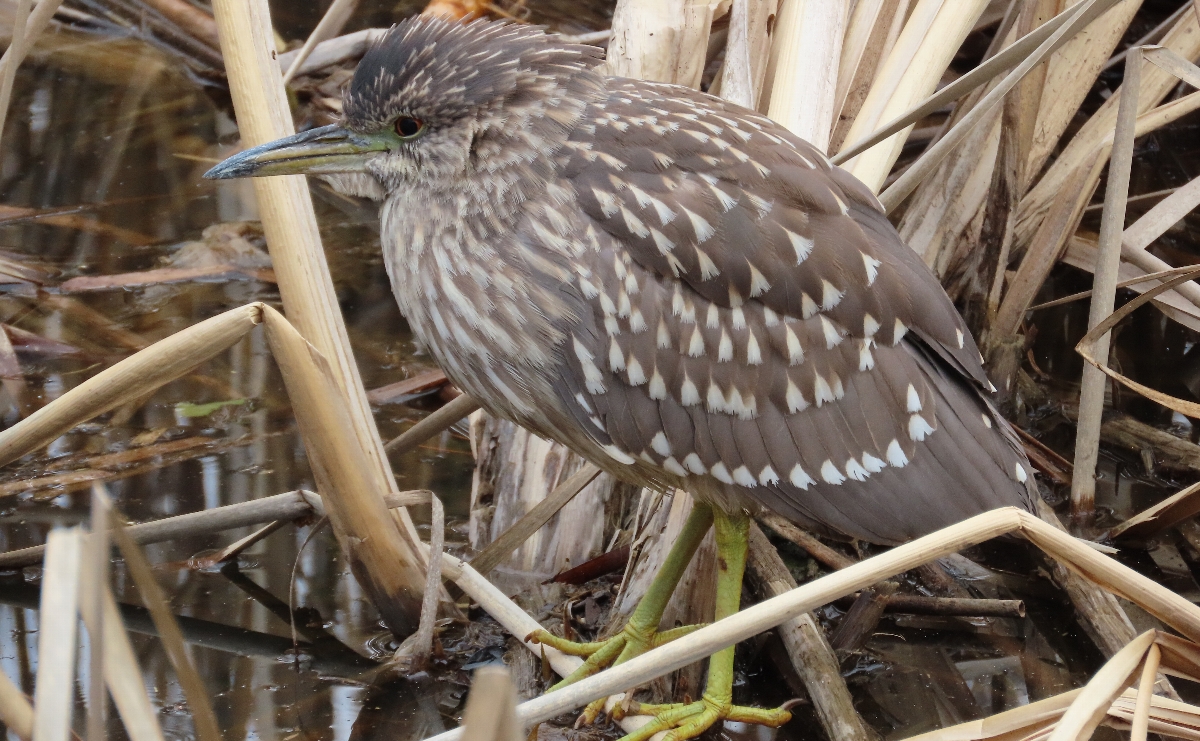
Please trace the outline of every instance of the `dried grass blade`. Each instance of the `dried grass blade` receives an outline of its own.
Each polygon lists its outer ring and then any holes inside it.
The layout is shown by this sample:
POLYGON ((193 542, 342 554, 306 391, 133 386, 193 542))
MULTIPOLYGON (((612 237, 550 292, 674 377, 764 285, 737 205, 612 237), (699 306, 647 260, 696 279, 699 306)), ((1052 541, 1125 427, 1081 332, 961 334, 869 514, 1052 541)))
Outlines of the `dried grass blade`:
POLYGON ((1200 68, 1170 49, 1162 46, 1152 46, 1143 48, 1143 55, 1145 59, 1161 69, 1173 75, 1194 88, 1200 89, 1200 68))
POLYGON ((1112 702, 1128 685, 1131 677, 1147 652, 1154 645, 1155 631, 1151 630, 1142 634, 1109 660, 1086 685, 1064 714, 1049 737, 1051 741, 1075 741, 1088 738, 1099 724, 1112 702))
POLYGON ((1079 688, 981 719, 975 720, 910 737, 905 741, 974 741, 998 737, 1013 738, 1022 738, 1018 733, 1027 734, 1039 731, 1056 721, 1084 689, 1079 688))
POLYGON ((1138 687, 1138 694, 1132 722, 1131 741, 1146 741, 1155 682, 1161 656, 1161 651, 1157 645, 1151 645, 1146 655, 1138 687))
POLYGON ((1082 7, 1070 19, 1057 29, 985 96, 945 135, 887 189, 880 196, 880 201, 889 213, 907 197, 950 152, 981 121, 1003 100, 1004 96, 1050 53, 1119 0, 1086 0, 1087 4, 1082 7))
MULTIPOLYGON (((1137 112, 1137 98, 1142 68, 1142 55, 1140 49, 1132 49, 1128 57, 1122 88, 1126 93, 1119 108, 1105 194, 1092 296, 1089 311, 1089 328, 1097 327, 1113 310, 1120 262, 1121 242, 1132 162, 1137 112)), ((1093 513, 1094 508, 1095 476, 1106 381, 1102 371, 1085 364, 1080 395, 1071 496, 1072 512, 1077 515, 1093 513)), ((1096 353, 1107 359, 1109 351, 1109 334, 1098 337, 1095 343, 1096 353)))
POLYGON ((125 560, 126 566, 155 624, 168 657, 175 669, 193 719, 196 736, 199 741, 221 741, 221 733, 203 681, 192 662, 179 627, 170 608, 165 594, 154 577, 151 567, 140 547, 134 542, 122 517, 114 511, 111 521, 111 535, 125 560))
POLYGON ((67 741, 70 737, 74 692, 80 583, 84 538, 81 529, 55 529, 48 535, 40 599, 37 679, 35 686, 35 715, 33 721, 33 738, 37 741, 67 741))
POLYGON ((560 484, 546 497, 491 543, 469 563, 482 574, 486 574, 506 559, 534 533, 543 526, 600 474, 600 469, 591 463, 587 463, 582 468, 560 484))
POLYGON ((1200 206, 1200 176, 1177 189, 1167 197, 1154 206, 1135 222, 1127 228, 1122 236, 1122 246, 1125 253, 1131 250, 1143 250, 1180 220, 1200 206))
POLYGON ((315 47, 322 42, 335 36, 340 32, 357 7, 359 0, 333 0, 329 7, 307 39, 300 50, 295 55, 283 76, 282 84, 286 86, 296 75, 315 47))
POLYGON ((388 442, 384 447, 389 454, 402 454, 411 450, 435 435, 443 431, 480 408, 480 404, 468 395, 463 394, 443 406, 402 434, 388 442))
POLYGON ((1096 358, 1101 354, 1097 349, 1097 343, 1109 330, 1132 312, 1157 296, 1190 280, 1200 277, 1200 268, 1180 275, 1145 292, 1111 314, 1082 338, 1075 350, 1089 363, 1123 385, 1152 400, 1184 415, 1195 417, 1200 416, 1200 404, 1183 400, 1155 390, 1138 383, 1109 368, 1106 360, 1102 362, 1096 358))
POLYGON ((80 603, 84 621, 90 636, 101 634, 106 651, 103 675, 131 741, 164 741, 156 713, 147 696, 135 655, 115 600, 107 585, 88 585, 80 603), (102 611, 97 613, 94 600, 87 597, 98 591, 102 611))
POLYGON ((149 391, 181 376, 236 342, 261 321, 261 304, 256 303, 225 312, 172 335, 129 357, 89 379, 12 427, 0 433, 0 466, 50 442, 76 425, 121 404, 143 396, 149 391))
MULTIPOLYGON (((924 100, 903 114, 893 119, 868 136, 839 151, 831 160, 835 164, 840 164, 858 155, 892 135, 986 83, 1039 51, 1039 46, 1064 24, 1085 13, 1084 27, 1121 0, 1107 0, 1100 4, 1091 6, 1081 3, 1049 20, 1001 52, 924 100)), ((1069 41, 1075 32, 1070 32, 1057 40, 1042 56, 1052 53, 1069 41)))
POLYGON ((1109 537, 1147 538, 1200 512, 1200 482, 1185 488, 1157 504, 1138 513, 1110 531, 1109 537))

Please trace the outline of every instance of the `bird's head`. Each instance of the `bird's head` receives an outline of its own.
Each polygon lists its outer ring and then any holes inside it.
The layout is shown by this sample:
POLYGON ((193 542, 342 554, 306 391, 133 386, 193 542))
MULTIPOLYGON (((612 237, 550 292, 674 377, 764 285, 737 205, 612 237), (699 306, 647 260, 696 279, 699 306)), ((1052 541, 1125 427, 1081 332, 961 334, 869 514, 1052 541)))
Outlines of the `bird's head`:
POLYGON ((398 188, 468 178, 480 171, 495 171, 553 152, 567 137, 587 103, 602 93, 603 79, 590 70, 602 59, 599 48, 563 43, 538 28, 499 22, 475 21, 466 24, 419 16, 392 27, 364 56, 343 96, 343 122, 263 144, 226 159, 204 175, 209 179, 298 174, 322 174, 339 190, 378 198, 398 188))

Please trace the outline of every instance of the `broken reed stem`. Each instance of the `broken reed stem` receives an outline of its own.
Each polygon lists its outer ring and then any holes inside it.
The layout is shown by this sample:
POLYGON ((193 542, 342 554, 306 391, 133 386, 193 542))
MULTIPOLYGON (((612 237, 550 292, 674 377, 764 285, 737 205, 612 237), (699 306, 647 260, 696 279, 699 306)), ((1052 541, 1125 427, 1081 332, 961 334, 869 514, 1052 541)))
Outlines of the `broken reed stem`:
POLYGON ((81 565, 85 538, 80 528, 53 530, 48 534, 38 617, 38 665, 35 689, 34 737, 39 741, 69 741, 73 714, 81 565))
POLYGON ((261 304, 253 303, 218 315, 174 334, 135 354, 90 378, 12 427, 0 432, 0 465, 6 464, 49 443, 78 424, 124 403, 143 396, 148 392, 187 373, 196 366, 228 348, 261 321, 261 304))
MULTIPOLYGON (((401 635, 417 625, 425 567, 416 532, 406 512, 401 509, 399 527, 387 514, 382 502, 384 493, 395 490, 395 482, 380 440, 350 345, 321 242, 305 176, 255 178, 253 185, 283 304, 296 330, 327 363, 331 380, 340 391, 350 440, 328 444, 357 450, 353 457, 364 469, 338 475, 359 481, 367 487, 352 493, 342 489, 320 490, 323 497, 340 499, 339 505, 325 502, 333 520, 339 519, 335 509, 343 510, 342 527, 368 526, 366 531, 335 529, 340 544, 391 630, 401 635), (346 511, 360 505, 366 508, 354 513, 346 511)), ((295 133, 275 55, 273 33, 267 0, 215 0, 213 6, 238 123, 245 145, 253 146, 295 133)), ((311 447, 332 434, 320 427, 310 428, 304 444, 311 447)), ((325 459, 331 469, 349 467, 347 459, 325 459)), ((299 413, 301 402, 293 398, 293 405, 299 413)))
MULTIPOLYGON (((765 601, 640 656, 577 683, 522 704, 519 710, 523 724, 535 723, 656 678, 773 627, 804 611, 810 610, 912 568, 1006 533, 1018 532, 1073 571, 1140 606, 1191 640, 1200 639, 1200 608, 1185 599, 1030 514, 1015 508, 1003 508, 978 515, 765 601)), ((479 603, 516 636, 523 636, 522 629, 535 630, 537 624, 503 595, 479 603), (493 605, 501 614, 519 613, 521 617, 492 614, 493 605)), ((464 584, 467 569, 454 570, 454 559, 443 572, 471 594, 464 584)), ((451 741, 459 738, 459 728, 433 737, 437 741, 451 741)), ((475 584, 471 588, 499 592, 475 573, 486 586, 475 584)))
MULTIPOLYGON (((1098 254, 1089 313, 1089 329, 1093 329, 1113 312, 1121 252, 1121 243, 1133 152, 1139 85, 1142 66, 1141 48, 1131 50, 1127 60, 1111 158, 1099 239, 1098 254)), ((1085 362, 1083 370, 1071 495, 1071 509, 1074 516, 1089 516, 1094 510, 1095 474, 1107 376, 1099 369, 1085 362)), ((1095 356, 1103 362, 1108 359, 1110 335, 1106 334, 1096 343, 1095 356)))
POLYGON ((419 658, 419 667, 427 666, 433 650, 433 640, 441 583, 441 563, 443 555, 445 518, 443 506, 439 498, 435 495, 429 498, 432 506, 427 578, 422 601, 419 627, 415 635, 415 653, 419 658))
POLYGON ((481 667, 474 673, 462 720, 465 741, 525 741, 516 713, 517 695, 508 667, 490 665, 481 667))
POLYGON ((369 593, 389 628, 400 637, 418 628, 424 577, 414 586, 404 578, 404 573, 425 561, 406 551, 395 521, 389 515, 384 502, 390 488, 380 481, 378 467, 373 465, 355 433, 347 391, 333 380, 335 373, 326 358, 274 309, 264 306, 263 317, 267 340, 282 374, 318 488, 338 542, 356 578, 369 593))
POLYGON ((443 431, 480 408, 480 404, 466 394, 462 394, 420 421, 407 431, 388 442, 384 447, 388 454, 403 454, 415 448, 437 434, 443 431))

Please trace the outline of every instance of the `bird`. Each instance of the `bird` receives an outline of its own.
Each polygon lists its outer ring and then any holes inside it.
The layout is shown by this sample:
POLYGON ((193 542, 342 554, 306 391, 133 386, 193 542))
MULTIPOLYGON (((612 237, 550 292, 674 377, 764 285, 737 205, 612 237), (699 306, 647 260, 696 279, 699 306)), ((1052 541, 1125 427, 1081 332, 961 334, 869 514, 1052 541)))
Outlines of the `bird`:
MULTIPOLYGON (((489 412, 566 446, 621 480, 664 491, 685 489, 696 502, 661 571, 619 635, 583 645, 541 631, 533 638, 587 659, 566 684, 682 635, 693 626, 658 632, 663 610, 703 536, 714 528, 718 552, 716 620, 738 611, 750 519, 766 511, 826 535, 892 546, 994 508, 1016 506, 1032 511, 1038 494, 1032 471, 1013 430, 987 398, 993 389, 970 331, 931 271, 897 233, 872 192, 813 146, 761 114, 688 87, 603 75, 602 50, 519 24, 417 17, 395 25, 365 53, 342 97, 342 121, 248 149, 210 169, 208 179, 312 173, 344 193, 379 201, 383 258, 396 299, 413 332, 453 382, 489 412)), ((790 712, 733 705, 733 646, 711 656, 705 692, 698 702, 628 707, 655 718, 625 741, 644 741, 660 730, 676 741, 696 736, 721 718, 781 726, 790 712)), ((604 706, 593 703, 580 719, 595 720, 604 706)))

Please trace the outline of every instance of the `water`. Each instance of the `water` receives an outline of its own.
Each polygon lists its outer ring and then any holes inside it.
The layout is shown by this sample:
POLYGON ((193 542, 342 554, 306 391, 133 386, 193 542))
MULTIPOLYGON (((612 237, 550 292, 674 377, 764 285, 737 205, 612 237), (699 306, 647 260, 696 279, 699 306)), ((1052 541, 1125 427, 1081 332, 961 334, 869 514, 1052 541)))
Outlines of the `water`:
MULTIPOLYGON (((255 300, 280 305, 273 283, 243 277, 69 294, 54 289, 69 279, 231 261, 249 272, 260 268, 262 244, 251 226, 202 235, 213 224, 254 220, 255 209, 246 184, 204 182, 199 174, 231 151, 237 137, 224 94, 173 55, 137 39, 107 32, 60 30, 44 39, 18 76, 0 163, 0 203, 39 212, 0 211, 0 255, 26 266, 16 278, 0 273, 0 321, 44 339, 18 346, 22 375, 0 394, 0 414, 8 425, 136 349, 230 308, 255 300)), ((430 677, 373 686, 375 662, 392 647, 377 615, 345 568, 332 535, 309 524, 283 528, 246 552, 234 570, 195 569, 190 559, 241 538, 243 531, 149 546, 146 550, 175 609, 228 739, 423 738, 455 723, 470 680, 463 666, 497 660, 512 646, 486 621, 451 627, 443 637, 447 658, 430 677), (294 643, 288 604, 300 607, 294 643)), ((280 380, 259 329, 190 375, 61 438, 46 451, 0 473, 0 549, 42 544, 50 527, 84 521, 90 480, 104 480, 124 515, 142 521, 314 487, 280 380), (145 458, 110 456, 133 450, 156 452, 145 458), (233 402, 203 411, 193 405, 233 402)), ((1025 598, 1030 615, 1022 620, 885 616, 864 649, 844 657, 843 668, 864 718, 889 739, 975 718, 1081 685, 1102 660, 1022 549, 998 545, 971 554, 995 569, 968 577, 981 596, 1025 598)), ((391 297, 380 259, 375 210, 313 184, 313 194, 339 297, 366 386, 376 388, 428 369, 391 297)), ((437 490, 450 516, 449 546, 462 549, 471 471, 470 449, 463 437, 449 433, 392 462, 401 488, 437 490)), ((192 738, 191 723, 179 686, 119 561, 114 581, 149 692, 169 737, 192 738)), ((0 669, 31 693, 37 665, 37 569, 0 580, 0 669)), ((1193 116, 1140 146, 1134 193, 1177 185, 1196 175, 1193 116)), ((777 640, 765 637, 741 648, 736 701, 772 705, 801 692, 777 640)), ((1117 343, 1142 371, 1186 387, 1190 372, 1162 373, 1141 358, 1193 360, 1195 336, 1139 314, 1142 331, 1123 332, 1117 343)), ((1038 363, 1063 388, 1078 379, 1079 362, 1069 349, 1082 331, 1085 303, 1046 312, 1033 351, 1038 363)), ((1135 460, 1110 458, 1105 472, 1120 485, 1102 487, 1102 501, 1123 516, 1142 508, 1175 482, 1138 473, 1135 460)), ((611 2, 532 1, 509 9, 569 33, 607 27, 611 2)), ((382 435, 390 439, 437 404, 429 399, 375 409, 382 435)), ((364 2, 346 30, 386 25, 414 11, 416 2, 364 2)), ((286 38, 301 38, 319 16, 318 8, 277 1, 277 27, 286 38)), ((813 709, 802 705, 780 739, 820 738, 813 709)), ((1193 260, 1197 222, 1189 219, 1166 245, 1193 260)), ((1084 280, 1065 267, 1056 271, 1045 298, 1074 292, 1084 280)), ((801 582, 817 573, 809 559, 784 548, 801 582)), ((1161 413, 1126 397, 1124 409, 1160 423, 1161 413)), ((76 684, 76 717, 83 713, 86 677, 76 684)), ((541 736, 588 735, 544 725, 541 736)), ((842 612, 827 606, 818 616, 832 626, 842 612)), ((1069 442, 1050 434, 1051 443, 1069 455, 1069 442)), ((125 735, 115 718, 109 725, 115 739, 125 735)))

